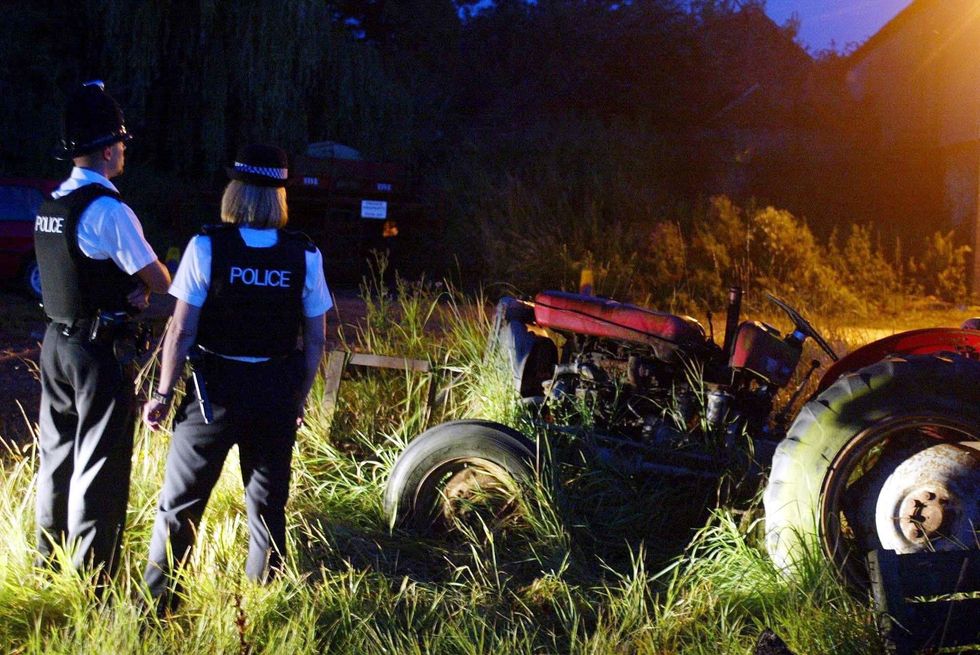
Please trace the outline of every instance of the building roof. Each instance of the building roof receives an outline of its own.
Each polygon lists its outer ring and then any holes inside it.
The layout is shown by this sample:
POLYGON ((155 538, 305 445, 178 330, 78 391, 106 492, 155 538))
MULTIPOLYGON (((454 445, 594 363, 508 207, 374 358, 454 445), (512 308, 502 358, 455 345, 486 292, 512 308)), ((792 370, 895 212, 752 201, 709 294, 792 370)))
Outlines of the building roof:
POLYGON ((917 16, 930 6, 937 4, 942 0, 913 0, 910 4, 853 52, 849 58, 851 65, 855 64, 867 54, 917 16))

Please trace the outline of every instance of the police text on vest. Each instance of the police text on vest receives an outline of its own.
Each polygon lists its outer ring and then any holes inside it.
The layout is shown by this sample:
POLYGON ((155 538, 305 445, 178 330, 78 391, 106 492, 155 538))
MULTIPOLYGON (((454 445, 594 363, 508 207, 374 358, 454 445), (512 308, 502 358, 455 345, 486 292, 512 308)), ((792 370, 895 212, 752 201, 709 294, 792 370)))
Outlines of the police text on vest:
POLYGON ((35 228, 35 232, 54 233, 63 233, 63 227, 64 217, 39 215, 36 217, 35 228))
POLYGON ((290 271, 286 270, 262 269, 244 267, 232 266, 230 272, 230 284, 235 284, 236 280, 244 285, 266 287, 290 287, 290 271))

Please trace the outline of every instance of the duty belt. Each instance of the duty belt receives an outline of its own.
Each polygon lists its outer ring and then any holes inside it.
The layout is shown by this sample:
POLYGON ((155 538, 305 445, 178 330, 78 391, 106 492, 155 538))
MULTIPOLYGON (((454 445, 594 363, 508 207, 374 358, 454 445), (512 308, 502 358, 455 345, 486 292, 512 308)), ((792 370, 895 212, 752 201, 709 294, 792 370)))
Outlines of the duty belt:
POLYGON ((89 341, 95 341, 104 339, 111 340, 125 334, 131 326, 130 316, 125 312, 106 312, 98 310, 95 316, 90 318, 81 318, 70 321, 55 319, 51 321, 65 337, 81 333, 87 336, 89 341))
POLYGON ((87 318, 85 319, 77 319, 73 321, 69 321, 54 319, 49 321, 63 336, 71 336, 77 333, 89 334, 90 332, 93 319, 87 318))

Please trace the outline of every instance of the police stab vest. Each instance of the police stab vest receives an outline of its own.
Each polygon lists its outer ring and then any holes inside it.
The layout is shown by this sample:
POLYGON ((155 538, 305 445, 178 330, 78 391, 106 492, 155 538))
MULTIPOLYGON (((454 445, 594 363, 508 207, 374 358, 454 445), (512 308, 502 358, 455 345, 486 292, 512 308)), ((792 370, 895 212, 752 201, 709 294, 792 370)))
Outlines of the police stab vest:
POLYGON ((125 297, 138 285, 135 277, 124 272, 111 259, 99 260, 88 257, 80 249, 78 243, 78 225, 82 214, 88 206, 98 198, 108 196, 120 202, 119 194, 99 184, 88 184, 59 198, 46 200, 41 206, 35 221, 35 251, 41 276, 42 300, 45 313, 52 321, 70 323, 78 319, 93 318, 98 310, 117 312, 134 310, 125 297))
POLYGON ((226 224, 205 227, 202 233, 210 237, 212 254, 210 283, 207 297, 202 308, 196 341, 208 351, 231 356, 274 357, 287 355, 296 349, 302 326, 302 295, 306 274, 306 252, 315 250, 312 242, 302 233, 278 230, 277 244, 270 247, 248 247, 242 238, 237 226, 226 224))

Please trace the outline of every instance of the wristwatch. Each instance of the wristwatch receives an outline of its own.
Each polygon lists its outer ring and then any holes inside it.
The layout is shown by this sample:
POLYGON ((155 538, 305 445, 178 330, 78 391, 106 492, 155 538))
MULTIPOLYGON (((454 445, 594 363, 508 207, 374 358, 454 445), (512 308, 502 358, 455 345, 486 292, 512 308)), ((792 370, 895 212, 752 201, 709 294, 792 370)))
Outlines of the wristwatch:
POLYGON ((172 390, 170 393, 164 394, 156 390, 151 391, 150 400, 164 404, 169 404, 172 399, 173 395, 172 390))

